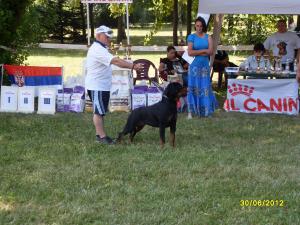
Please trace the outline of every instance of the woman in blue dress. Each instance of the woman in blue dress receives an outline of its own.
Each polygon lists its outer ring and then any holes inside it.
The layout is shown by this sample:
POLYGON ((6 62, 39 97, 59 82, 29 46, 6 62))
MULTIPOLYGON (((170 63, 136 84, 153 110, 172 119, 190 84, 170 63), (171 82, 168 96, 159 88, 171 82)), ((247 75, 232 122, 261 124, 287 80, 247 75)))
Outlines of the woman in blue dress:
POLYGON ((192 118, 192 114, 193 115, 204 117, 210 116, 216 109, 217 103, 215 96, 212 90, 212 84, 211 86, 210 76, 209 57, 213 52, 213 45, 211 37, 207 33, 206 35, 207 27, 206 22, 202 17, 198 17, 195 21, 195 27, 196 33, 188 35, 188 55, 196 57, 192 63, 189 68, 188 75, 188 118, 192 118))

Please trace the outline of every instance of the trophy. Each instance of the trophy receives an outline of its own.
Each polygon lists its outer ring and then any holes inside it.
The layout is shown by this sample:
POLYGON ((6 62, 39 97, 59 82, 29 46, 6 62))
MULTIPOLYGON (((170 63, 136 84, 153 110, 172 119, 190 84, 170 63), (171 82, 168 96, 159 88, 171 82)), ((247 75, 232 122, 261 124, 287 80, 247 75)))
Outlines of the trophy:
POLYGON ((264 54, 263 56, 264 62, 264 73, 268 73, 270 68, 268 68, 268 63, 270 56, 268 54, 264 54))
POLYGON ((127 60, 131 60, 131 45, 127 45, 126 52, 126 58, 127 60))
POLYGON ((274 65, 275 68, 276 73, 277 72, 281 72, 281 56, 280 55, 278 56, 274 56, 274 60, 275 66, 274 65))
POLYGON ((286 62, 285 71, 288 72, 290 71, 290 65, 291 59, 289 58, 287 58, 286 62))
POLYGON ((118 51, 120 47, 120 45, 118 44, 114 44, 113 47, 114 51, 116 56, 118 56, 118 51))
POLYGON ((256 72, 258 72, 259 74, 260 70, 260 65, 261 55, 258 55, 254 58, 256 58, 257 65, 256 72))

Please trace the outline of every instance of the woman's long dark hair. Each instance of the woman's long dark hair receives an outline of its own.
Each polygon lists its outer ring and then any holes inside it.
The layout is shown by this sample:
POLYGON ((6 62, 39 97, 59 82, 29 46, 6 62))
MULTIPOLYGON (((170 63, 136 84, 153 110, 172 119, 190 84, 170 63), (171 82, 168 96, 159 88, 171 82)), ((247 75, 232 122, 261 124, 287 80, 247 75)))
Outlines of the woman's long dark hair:
POLYGON ((204 19, 204 18, 199 16, 195 21, 195 25, 197 21, 198 22, 201 22, 202 24, 202 31, 206 33, 207 31, 207 25, 204 19))

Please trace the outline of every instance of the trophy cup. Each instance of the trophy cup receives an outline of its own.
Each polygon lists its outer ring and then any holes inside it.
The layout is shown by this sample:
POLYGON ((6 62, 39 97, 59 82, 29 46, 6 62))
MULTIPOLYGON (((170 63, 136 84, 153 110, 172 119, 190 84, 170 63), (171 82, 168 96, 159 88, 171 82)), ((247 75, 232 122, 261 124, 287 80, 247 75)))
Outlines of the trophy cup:
POLYGON ((124 60, 130 60, 130 52, 131 46, 126 44, 125 46, 124 44, 124 60))
POLYGON ((281 72, 282 72, 282 55, 279 55, 278 62, 278 71, 281 72))
POLYGON ((273 67, 275 67, 275 71, 280 73, 281 71, 281 57, 279 56, 274 56, 274 62, 275 66, 273 67))
POLYGON ((288 57, 286 61, 285 72, 288 73, 290 72, 290 65, 291 59, 289 58, 288 57))
POLYGON ((127 53, 126 51, 127 58, 126 56, 127 60, 131 60, 131 45, 127 45, 127 53))
POLYGON ((268 73, 270 68, 268 68, 268 63, 270 56, 268 54, 264 54, 263 56, 264 62, 264 73, 268 73))
POLYGON ((256 58, 257 65, 256 72, 259 73, 260 73, 260 65, 261 55, 258 55, 254 58, 256 58))
POLYGON ((119 44, 115 44, 114 43, 113 48, 115 52, 115 55, 118 56, 118 51, 120 47, 120 45, 119 44))

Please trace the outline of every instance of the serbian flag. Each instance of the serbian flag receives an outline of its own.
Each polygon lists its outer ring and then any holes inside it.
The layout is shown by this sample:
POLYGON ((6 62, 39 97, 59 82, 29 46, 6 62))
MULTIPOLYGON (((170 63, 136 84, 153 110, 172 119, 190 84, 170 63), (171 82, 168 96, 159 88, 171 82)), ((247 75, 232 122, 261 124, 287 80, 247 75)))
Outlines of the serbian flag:
POLYGON ((31 86, 36 87, 36 94, 37 96, 37 91, 39 86, 48 87, 54 87, 58 89, 62 89, 62 83, 63 75, 62 77, 63 72, 62 67, 50 67, 28 66, 6 65, 4 65, 4 69, 7 73, 12 85, 16 85, 20 87, 25 86, 31 86))

